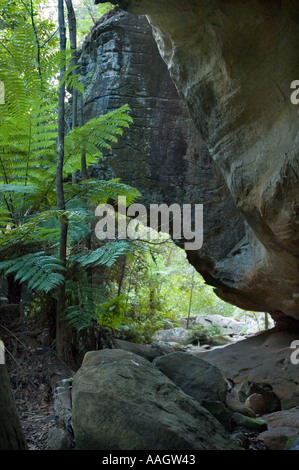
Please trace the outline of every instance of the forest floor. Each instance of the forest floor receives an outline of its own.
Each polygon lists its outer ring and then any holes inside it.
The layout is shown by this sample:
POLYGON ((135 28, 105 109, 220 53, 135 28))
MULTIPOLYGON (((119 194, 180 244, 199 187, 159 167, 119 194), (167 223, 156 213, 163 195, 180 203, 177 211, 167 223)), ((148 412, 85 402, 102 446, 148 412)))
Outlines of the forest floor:
POLYGON ((6 350, 5 356, 13 393, 18 412, 29 450, 46 450, 49 430, 56 425, 53 407, 53 396, 52 392, 53 378, 57 378, 57 373, 59 366, 54 350, 50 347, 42 347, 37 339, 43 332, 35 321, 30 322, 15 321, 11 317, 9 322, 0 322, 1 337, 4 342, 6 350))
MULTIPOLYGON (((57 360, 54 348, 48 345, 44 340, 47 335, 46 328, 35 319, 29 320, 27 318, 23 321, 10 315, 8 320, 0 319, 0 334, 6 348, 6 363, 18 412, 29 450, 49 450, 48 438, 51 433, 52 428, 59 427, 56 410, 54 410, 53 392, 61 380, 70 377, 71 372, 57 360)), ((265 445, 258 440, 258 433, 243 433, 249 443, 249 450, 266 450, 265 445)))

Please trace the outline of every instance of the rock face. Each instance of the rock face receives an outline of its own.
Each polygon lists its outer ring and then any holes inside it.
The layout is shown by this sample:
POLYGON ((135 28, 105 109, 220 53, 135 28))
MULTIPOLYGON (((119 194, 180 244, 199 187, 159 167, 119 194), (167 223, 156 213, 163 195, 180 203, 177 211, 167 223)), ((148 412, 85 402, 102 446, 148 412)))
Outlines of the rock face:
POLYGON ((139 344, 123 340, 118 339, 114 339, 112 348, 125 350, 141 356, 149 361, 153 361, 157 357, 174 352, 175 352, 175 348, 168 344, 161 341, 154 342, 149 345, 145 344, 139 344))
POLYGON ((95 27, 83 45, 79 60, 86 94, 83 109, 83 118, 84 122, 127 103, 131 106, 134 123, 115 147, 93 171, 100 178, 110 178, 119 177, 122 181, 138 188, 142 194, 142 203, 146 205, 157 203, 174 204, 195 203, 204 205, 204 242, 202 250, 188 253, 191 260, 210 284, 217 285, 222 284, 220 272, 216 274, 215 263, 222 262, 224 276, 233 277, 227 272, 239 270, 238 264, 233 262, 237 257, 228 255, 246 236, 243 217, 238 211, 222 175, 199 134, 195 128, 186 105, 180 97, 169 75, 167 67, 161 58, 150 27, 144 16, 137 16, 117 11, 113 15, 95 27))
POLYGON ((73 426, 77 448, 84 450, 212 450, 239 449, 219 422, 194 399, 187 395, 147 360, 131 352, 119 350, 102 350, 87 353, 81 367, 74 377, 72 394, 73 404, 73 426))
POLYGON ((230 393, 228 393, 226 399, 226 404, 229 409, 237 413, 250 417, 255 418, 256 416, 255 412, 250 408, 246 405, 241 402, 230 393))
POLYGON ((221 315, 217 314, 212 314, 210 315, 198 315, 195 321, 195 325, 200 324, 206 327, 218 327, 221 333, 224 333, 228 335, 238 335, 246 332, 248 325, 244 322, 238 321, 231 317, 225 317, 221 315))
POLYGON ((203 400, 218 401, 225 402, 227 391, 227 385, 219 370, 216 367, 201 359, 183 352, 176 352, 154 359, 154 365, 187 394, 191 396, 201 403, 203 400))
MULTIPOLYGON (((164 161, 163 179, 167 188, 167 181, 175 181, 175 186, 187 188, 187 181, 192 179, 197 187, 193 195, 183 189, 182 194, 186 202, 201 200, 204 205, 205 245, 203 250, 188 253, 189 258, 206 280, 216 287, 217 294, 225 300, 245 309, 270 312, 279 317, 285 315, 299 319, 298 226, 299 216, 298 183, 298 138, 299 124, 296 106, 290 102, 291 83, 299 77, 299 61, 298 56, 299 26, 298 22, 299 6, 297 0, 266 1, 250 0, 213 1, 203 0, 117 0, 118 6, 136 14, 146 14, 152 26, 158 47, 179 92, 187 104, 195 125, 207 147, 213 160, 221 172, 237 209, 234 214, 226 211, 228 196, 226 187, 222 189, 223 203, 218 182, 212 189, 210 176, 207 186, 194 170, 187 179, 189 163, 181 166, 178 159, 173 167, 168 155, 160 146, 155 155, 156 169, 162 168, 158 162, 164 161), (184 178, 176 179, 175 172, 179 167, 184 178), (245 221, 245 229, 241 229, 240 212, 245 221), (209 219, 214 221, 214 233, 210 231, 209 219), (204 191, 208 191, 209 197, 201 198, 204 191)), ((209 162, 205 172, 204 162, 210 160, 206 151, 197 161, 197 152, 192 156, 204 173, 211 176, 212 166, 209 162)), ((153 74, 159 75, 160 69, 150 60, 153 74)), ((158 115, 165 108, 165 101, 160 100, 160 107, 155 109, 158 115)))
POLYGON ((163 330, 159 330, 155 333, 154 338, 155 340, 168 342, 172 343, 176 343, 182 345, 187 345, 191 343, 192 339, 192 333, 191 331, 181 327, 177 327, 163 330))
POLYGON ((299 428, 299 407, 295 407, 295 408, 274 413, 266 415, 263 417, 268 424, 270 429, 264 432, 259 435, 259 439, 263 440, 268 449, 273 450, 282 450, 284 449, 288 439, 289 438, 298 434, 299 428))
POLYGON ((266 399, 269 406, 274 406, 273 411, 279 409, 280 402, 283 409, 291 408, 299 405, 298 365, 292 363, 291 356, 294 351, 290 347, 291 343, 298 340, 298 334, 278 331, 272 329, 261 333, 253 337, 243 340, 222 348, 216 348, 210 352, 200 353, 198 355, 217 367, 222 373, 224 377, 232 379, 236 385, 233 391, 236 391, 239 399, 245 402, 246 398, 253 393, 262 393, 266 399), (248 388, 246 394, 241 393, 244 388, 244 381, 258 385, 263 383, 270 384, 274 392, 272 395, 268 390, 262 391, 261 389, 252 387, 248 388))

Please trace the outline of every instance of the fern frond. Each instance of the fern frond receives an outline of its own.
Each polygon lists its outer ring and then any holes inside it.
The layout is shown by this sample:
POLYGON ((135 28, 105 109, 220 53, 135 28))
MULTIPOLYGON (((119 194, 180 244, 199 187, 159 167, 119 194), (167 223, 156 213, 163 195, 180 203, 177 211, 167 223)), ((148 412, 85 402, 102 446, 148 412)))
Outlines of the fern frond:
POLYGON ((81 127, 71 130, 66 137, 65 144, 66 155, 64 169, 65 176, 81 169, 81 156, 83 151, 85 153, 88 167, 102 157, 101 149, 106 148, 111 150, 111 144, 117 142, 117 137, 123 134, 123 129, 128 127, 133 120, 128 113, 130 109, 128 105, 125 105, 98 118, 89 120, 86 124, 81 127))
POLYGON ((66 295, 70 298, 70 302, 74 304, 66 308, 66 317, 71 326, 75 327, 79 331, 94 325, 97 317, 97 306, 106 300, 105 295, 105 289, 103 286, 99 286, 89 283, 87 279, 81 279, 77 281, 66 281, 66 295))
POLYGON ((0 184, 0 193, 7 193, 5 192, 11 193, 26 194, 24 193, 31 194, 35 194, 39 189, 35 186, 29 185, 25 185, 5 184, 0 184))
POLYGON ((88 179, 90 180, 84 180, 79 183, 65 183, 65 191, 66 199, 70 201, 76 201, 78 203, 84 199, 85 199, 91 204, 105 204, 110 199, 117 201, 118 196, 122 196, 126 197, 127 204, 130 205, 140 196, 140 192, 137 189, 123 183, 121 183, 119 179, 109 180, 108 181, 102 180, 88 179))
POLYGON ((111 242, 107 242, 104 246, 97 249, 87 254, 74 255, 70 257, 70 261, 74 261, 83 267, 87 267, 100 265, 104 265, 110 267, 115 263, 120 256, 127 253, 131 249, 131 245, 129 242, 122 240, 116 241, 111 242))
POLYGON ((0 270, 4 271, 6 275, 10 274, 14 274, 15 279, 28 284, 28 288, 35 291, 48 293, 49 292, 64 282, 64 276, 56 271, 66 271, 59 259, 53 256, 47 255, 43 252, 39 252, 37 253, 31 253, 16 259, 11 259, 0 263, 0 270))
POLYGON ((4 207, 0 207, 0 229, 4 229, 8 226, 11 226, 13 223, 10 211, 8 210, 4 207))

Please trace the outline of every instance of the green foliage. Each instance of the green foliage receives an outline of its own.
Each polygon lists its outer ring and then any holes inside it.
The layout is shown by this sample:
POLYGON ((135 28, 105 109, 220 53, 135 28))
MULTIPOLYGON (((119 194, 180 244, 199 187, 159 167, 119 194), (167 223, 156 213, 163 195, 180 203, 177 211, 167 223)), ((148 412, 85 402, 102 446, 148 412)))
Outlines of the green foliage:
POLYGON ((65 311, 66 317, 70 325, 80 331, 90 327, 94 325, 97 318, 97 314, 96 310, 98 305, 106 300, 105 293, 105 288, 102 286, 97 286, 94 284, 90 283, 87 277, 81 274, 78 280, 68 280, 66 283, 66 293, 68 300, 68 305, 65 311))
POLYGON ((69 260, 74 261, 84 267, 103 265, 110 267, 116 262, 118 258, 129 251, 131 247, 130 243, 121 239, 120 241, 116 241, 108 242, 103 246, 96 249, 87 254, 81 253, 77 255, 73 255, 69 260))
POLYGON ((64 166, 64 176, 81 169, 81 157, 83 151, 85 153, 87 166, 90 166, 103 156, 101 149, 111 149, 111 144, 117 142, 117 138, 123 134, 123 129, 128 128, 132 120, 128 113, 130 109, 127 104, 98 118, 90 120, 80 128, 78 127, 70 131, 66 137, 65 142, 65 150, 66 154, 64 166))
MULTIPOLYGON (((139 341, 149 341, 157 329, 179 325, 178 320, 181 316, 217 313, 228 316, 240 311, 233 306, 221 302, 188 263, 185 254, 171 242, 159 239, 156 244, 150 244, 117 240, 104 244, 93 237, 95 206, 125 196, 129 205, 140 196, 139 191, 117 180, 105 181, 80 178, 81 158, 85 155, 87 166, 96 164, 104 149, 110 149, 132 122, 129 106, 125 105, 70 131, 65 138, 65 156, 63 172, 66 211, 57 211, 56 196, 56 175, 58 83, 58 74, 61 64, 66 65, 66 71, 62 81, 70 92, 75 89, 84 94, 78 69, 72 65, 70 50, 61 55, 57 47, 57 23, 46 18, 45 9, 48 5, 47 0, 0 1, 0 79, 5 83, 5 104, 1 105, 0 126, 0 267, 3 276, 10 274, 37 294, 55 298, 57 286, 65 281, 66 293, 66 317, 71 325, 81 331, 98 323, 120 335, 139 341), (58 259, 59 231, 61 218, 68 220, 67 266, 65 272, 58 259), (193 282, 195 295, 190 299, 190 287, 193 282), (76 174, 76 182, 69 177, 76 174), (126 259, 125 266, 118 261, 126 259)), ((110 3, 95 6, 92 0, 74 1, 81 39, 99 19, 113 7, 110 3)), ((194 329, 194 339, 204 333, 203 328, 194 329)))
POLYGON ((126 302, 125 296, 120 295, 106 302, 104 302, 98 306, 97 315, 98 323, 102 326, 107 327, 105 328, 115 329, 120 326, 125 314, 126 302))
POLYGON ((33 20, 37 35, 40 39, 40 45, 42 49, 49 50, 53 48, 57 43, 56 26, 55 22, 50 19, 48 15, 42 15, 41 3, 49 3, 49 0, 24 0, 20 1, 14 0, 0 0, 0 22, 1 42, 5 45, 10 45, 13 40, 13 34, 16 28, 23 24, 32 24, 32 18, 33 20))
POLYGON ((213 325, 205 326, 201 324, 195 324, 190 328, 191 334, 191 338, 190 342, 193 343, 201 342, 205 342, 209 343, 212 337, 216 335, 219 335, 224 334, 222 330, 219 326, 215 325, 213 325))
POLYGON ((90 180, 83 180, 78 183, 65 183, 64 187, 67 201, 69 206, 78 205, 84 200, 88 200, 89 204, 106 204, 108 200, 117 200, 118 196, 122 196, 126 197, 127 204, 131 204, 134 200, 140 196, 139 190, 125 184, 121 183, 119 179, 109 180, 110 181, 89 179, 90 180))
POLYGON ((61 264, 60 260, 53 256, 46 255, 44 252, 37 252, 28 254, 16 259, 0 262, 0 269, 5 271, 6 275, 13 274, 15 279, 20 281, 21 283, 26 282, 28 283, 28 288, 38 292, 43 292, 48 293, 60 284, 64 282, 64 276, 54 271, 64 271, 65 269, 61 264))
POLYGON ((104 15, 115 7, 109 2, 101 4, 95 5, 94 0, 74 0, 74 7, 76 14, 77 20, 78 40, 81 44, 85 36, 89 33, 92 26, 104 15))
MULTIPOLYGON (((158 238, 153 244, 134 242, 134 252, 128 256, 125 269, 125 277, 122 283, 122 294, 126 296, 126 302, 125 313, 122 321, 115 333, 124 338, 129 338, 135 341, 150 341, 154 333, 160 329, 180 326, 179 318, 196 315, 219 314, 225 316, 248 315, 250 318, 250 312, 246 312, 222 301, 214 293, 212 287, 205 284, 204 280, 187 261, 185 252, 179 248, 171 241, 158 238), (193 282, 193 294, 190 302, 191 286, 193 282)), ((192 326, 193 341, 208 341, 212 336, 222 334, 221 328, 216 326, 204 327, 200 324, 192 326)), ((110 294, 113 298, 119 289, 119 283, 121 264, 115 264, 112 272, 109 285, 111 290, 110 294)))
MULTIPOLYGON (((73 69, 70 65, 70 53, 62 54, 54 48, 48 49, 55 31, 50 21, 45 29, 49 36, 45 37, 41 30, 41 21, 34 3, 32 11, 24 1, 25 14, 22 22, 21 15, 10 28, 8 45, 0 44, 0 79, 5 83, 5 104, 1 105, 0 126, 0 258, 0 267, 3 276, 13 274, 16 279, 38 294, 49 293, 55 296, 55 290, 61 283, 66 282, 67 302, 66 315, 72 325, 79 329, 86 328, 100 317, 99 306, 108 301, 98 284, 85 273, 96 266, 110 266, 129 249, 129 244, 125 241, 111 243, 100 247, 96 239, 91 240, 92 228, 95 222, 94 206, 124 194, 130 203, 140 195, 138 191, 116 180, 109 181, 83 180, 78 176, 76 183, 65 182, 66 211, 57 211, 56 198, 57 109, 58 87, 57 74, 62 62, 68 66, 63 80, 69 88, 74 87, 83 92, 79 74, 72 75, 73 69), (66 217, 69 225, 67 268, 66 273, 58 260, 59 226, 62 217, 66 217)), ((102 155, 101 148, 109 149, 132 123, 129 106, 125 105, 68 132, 65 141, 65 161, 63 170, 65 179, 71 174, 80 172, 82 153, 86 156, 87 166, 95 164, 102 155)), ((0 9, 5 8, 1 2, 0 9)))
POLYGON ((191 334, 190 343, 194 343, 201 342, 206 339, 206 336, 204 326, 201 324, 194 324, 190 329, 191 334))

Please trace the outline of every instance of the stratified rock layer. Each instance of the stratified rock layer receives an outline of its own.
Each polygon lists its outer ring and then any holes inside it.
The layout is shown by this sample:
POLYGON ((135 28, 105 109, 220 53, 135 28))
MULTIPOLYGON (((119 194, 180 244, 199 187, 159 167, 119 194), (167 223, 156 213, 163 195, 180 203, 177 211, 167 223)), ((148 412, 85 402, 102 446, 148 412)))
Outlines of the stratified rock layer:
MULTIPOLYGON (((212 1, 204 0, 119 0, 117 4, 133 13, 148 15, 160 52, 181 95, 187 104, 196 127, 224 177, 236 205, 246 221, 246 234, 236 229, 236 222, 221 204, 219 185, 210 191, 210 198, 203 199, 205 222, 209 227, 205 234, 206 248, 198 252, 189 252, 189 258, 209 282, 217 287, 217 294, 224 299, 243 308, 271 312, 299 318, 299 276, 298 263, 299 249, 298 226, 299 219, 298 162, 298 110, 290 101, 291 83, 299 77, 299 25, 298 21, 299 7, 297 0, 266 1, 250 0, 212 1), (210 231, 209 218, 215 222, 214 234, 210 231), (219 249, 219 240, 223 243, 219 249)), ((203 179, 197 178, 196 172, 192 172, 198 196, 202 197, 203 179)), ((149 61, 152 73, 158 75, 159 71, 151 57, 149 61)), ((159 146, 155 162, 163 160, 165 153, 159 146)), ((196 202, 188 191, 182 192, 186 202, 196 202)), ((181 187, 186 189, 186 180, 181 180, 181 187)), ((159 113, 164 103, 160 102, 159 113)), ((165 171, 164 180, 169 180, 165 171)))
POLYGON ((211 157, 207 148, 195 128, 186 106, 177 91, 161 58, 150 27, 146 18, 118 11, 96 26, 91 32, 84 44, 79 58, 86 94, 84 102, 83 114, 84 122, 127 103, 131 106, 134 123, 115 147, 93 171, 100 178, 110 178, 119 177, 122 181, 137 187, 142 193, 142 203, 148 206, 153 203, 204 204, 204 243, 201 251, 189 252, 191 260, 210 284, 221 285, 238 272, 238 278, 243 276, 234 260, 239 257, 228 255, 246 237, 243 218, 237 210, 223 177, 211 157), (220 266, 215 269, 217 262, 220 266))

